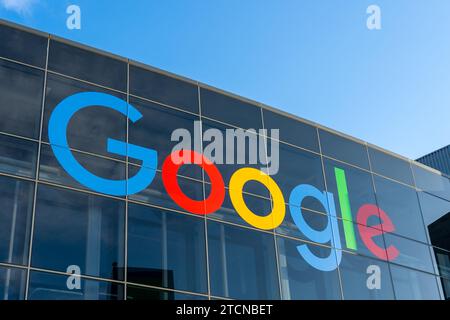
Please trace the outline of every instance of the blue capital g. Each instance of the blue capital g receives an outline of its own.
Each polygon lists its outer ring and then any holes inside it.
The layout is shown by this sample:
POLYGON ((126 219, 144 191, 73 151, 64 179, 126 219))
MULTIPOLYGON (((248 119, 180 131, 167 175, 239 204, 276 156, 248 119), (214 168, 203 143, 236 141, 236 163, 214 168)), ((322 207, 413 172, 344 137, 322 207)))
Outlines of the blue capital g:
POLYGON ((108 94, 95 92, 83 92, 68 97, 58 104, 53 111, 50 118, 48 128, 49 141, 54 154, 57 159, 66 172, 81 184, 95 191, 110 195, 119 196, 123 196, 137 193, 143 190, 151 183, 155 176, 157 165, 157 151, 109 138, 107 141, 107 151, 112 153, 137 159, 142 161, 142 167, 138 173, 127 180, 112 180, 96 176, 84 168, 74 157, 69 148, 67 137, 67 128, 70 120, 74 114, 84 108, 91 106, 100 106, 115 110, 128 117, 133 123, 142 118, 142 114, 134 107, 121 99, 108 94))

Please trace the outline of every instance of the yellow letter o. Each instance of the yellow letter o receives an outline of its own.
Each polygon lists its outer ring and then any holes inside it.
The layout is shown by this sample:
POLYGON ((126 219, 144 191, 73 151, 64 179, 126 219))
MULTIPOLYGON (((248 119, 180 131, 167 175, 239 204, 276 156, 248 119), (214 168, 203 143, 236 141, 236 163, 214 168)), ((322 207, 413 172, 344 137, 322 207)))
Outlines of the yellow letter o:
POLYGON ((283 221, 286 209, 283 195, 279 187, 273 179, 268 175, 259 170, 252 168, 242 168, 234 173, 230 179, 229 192, 231 201, 235 209, 242 219, 254 227, 265 230, 273 229, 279 226, 283 221), (251 180, 260 182, 262 184, 268 189, 272 196, 273 206, 271 213, 265 216, 258 216, 249 209, 245 203, 243 195, 243 191, 244 185, 251 180))

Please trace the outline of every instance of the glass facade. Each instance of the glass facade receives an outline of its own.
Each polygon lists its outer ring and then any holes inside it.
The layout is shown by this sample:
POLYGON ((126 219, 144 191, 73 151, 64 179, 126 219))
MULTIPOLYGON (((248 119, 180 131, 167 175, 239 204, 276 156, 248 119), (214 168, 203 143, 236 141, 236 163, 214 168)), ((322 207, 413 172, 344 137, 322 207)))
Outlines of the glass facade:
MULTIPOLYGON (((447 176, 364 143, 268 108, 190 81, 40 34, 0 23, 0 200, 0 299, 88 299, 105 300, 172 299, 448 299, 450 292, 450 181, 447 176), (280 226, 270 230, 259 230, 242 219, 229 198, 230 178, 241 167, 259 167, 251 164, 217 165, 225 184, 225 199, 220 208, 210 215, 195 215, 178 206, 167 193, 161 176, 162 164, 174 146, 171 135, 176 128, 185 128, 195 137, 194 121, 201 121, 203 131, 213 128, 224 132, 227 128, 280 129, 279 138, 268 137, 270 143, 279 143, 279 172, 267 170, 285 196, 286 215, 280 226), (93 191, 74 180, 55 158, 48 134, 48 122, 53 109, 62 99, 75 93, 88 91, 103 92, 127 101, 143 114, 142 120, 133 124, 117 112, 93 106, 74 115, 67 130, 68 142, 76 160, 89 171, 106 179, 121 180, 134 176, 142 167, 139 161, 107 152, 105 140, 111 138, 158 150, 158 165, 153 182, 141 192, 126 196, 110 196, 93 191), (290 214, 289 193, 300 184, 306 184, 333 195, 333 202, 322 202, 309 196, 297 207, 310 233, 298 227, 298 221, 290 214), (319 270, 300 254, 305 249, 318 259, 335 258, 336 269, 319 270), (361 208, 379 208, 363 219, 358 218, 365 213, 361 208)), ((204 200, 211 191, 211 181, 198 165, 186 165, 178 173, 178 183, 188 197, 199 201, 204 200)), ((269 214, 273 205, 270 193, 260 183, 247 183, 243 191, 243 199, 250 210, 262 216, 269 214)))

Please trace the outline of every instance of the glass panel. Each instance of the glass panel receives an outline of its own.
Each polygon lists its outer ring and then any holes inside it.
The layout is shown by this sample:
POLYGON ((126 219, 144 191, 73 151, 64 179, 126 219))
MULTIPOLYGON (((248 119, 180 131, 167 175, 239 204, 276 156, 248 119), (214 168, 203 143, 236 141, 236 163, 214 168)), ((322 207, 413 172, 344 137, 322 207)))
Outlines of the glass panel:
MULTIPOLYGON (((440 276, 445 277, 450 279, 450 252, 448 251, 437 248, 436 248, 431 247, 434 254, 436 263, 438 268, 438 272, 440 276)), ((448 231, 447 229, 447 233, 448 235, 448 231)))
MULTIPOLYGON (((216 211, 208 216, 242 225, 250 226, 246 221, 242 219, 238 213, 236 212, 229 195, 229 189, 225 189, 225 197, 221 207, 216 211)), ((261 216, 265 216, 269 214, 272 210, 271 202, 269 199, 245 193, 243 193, 243 197, 246 205, 255 215, 261 216)), ((211 188, 209 184, 205 184, 205 193, 207 197, 210 193, 211 188)))
POLYGON ((416 165, 412 165, 414 175, 417 188, 419 188, 425 191, 450 201, 450 180, 445 177, 420 167, 416 165))
MULTIPOLYGON (((110 138, 122 141, 126 141, 126 126, 127 118, 123 115, 116 111, 108 108, 96 106, 92 106, 77 112, 72 118, 67 129, 67 135, 70 148, 76 149, 119 159, 125 160, 125 157, 107 152, 107 139, 110 138)), ((48 141, 48 123, 52 112, 57 105, 64 99, 76 93, 91 91, 96 92, 102 92, 116 96, 121 99, 126 103, 126 96, 107 90, 70 79, 55 75, 49 73, 47 83, 45 108, 44 112, 43 135, 43 141, 48 141)))
MULTIPOLYGON (((301 184, 309 184, 323 192, 325 189, 322 166, 320 156, 314 154, 297 148, 286 145, 280 145, 279 156, 279 170, 277 174, 273 174, 269 171, 272 177, 277 183, 281 190, 285 198, 287 204, 289 201, 289 196, 292 190, 297 186, 301 184)), ((301 207, 326 213, 327 211, 319 201, 311 197, 306 197, 301 204, 301 207)))
POLYGON ((233 226, 216 222, 208 221, 208 236, 211 290, 211 295, 241 299, 279 299, 279 292, 275 250, 274 243, 274 236, 270 234, 233 226))
POLYGON ((172 291, 160 290, 149 288, 129 285, 127 287, 127 300, 207 300, 208 298, 203 296, 186 294, 172 291))
POLYGON ((185 110, 194 113, 198 113, 199 108, 198 105, 198 89, 196 85, 171 77, 155 72, 130 65, 130 94, 135 95, 185 110))
POLYGON ((26 181, 18 180, 7 177, 0 176, 0 201, 1 205, 0 214, 0 262, 22 265, 27 265, 28 261, 29 237, 34 191, 34 183, 26 181))
POLYGON ((26 270, 24 269, 10 268, 0 267, 0 300, 22 300, 25 298, 26 282, 26 270))
POLYGON ((1 85, 0 98, 0 131, 36 139, 39 139, 40 120, 42 108, 42 98, 44 83, 44 72, 39 70, 0 60, 0 81, 1 85))
POLYGON ((393 265, 390 265, 391 273, 394 284, 394 288, 396 299, 403 300, 440 300, 440 295, 435 276, 425 273, 402 267, 393 265))
POLYGON ((127 91, 127 63, 113 58, 57 41, 51 40, 50 42, 48 66, 49 70, 94 83, 124 92, 127 91))
POLYGON ((385 234, 384 236, 386 244, 386 247, 394 246, 399 250, 399 254, 394 260, 392 256, 389 257, 392 262, 413 268, 423 271, 434 273, 435 271, 434 269, 429 246, 415 241, 410 240, 391 234, 385 234))
POLYGON ((362 235, 369 237, 384 256, 383 255, 384 259, 386 255, 385 248, 386 248, 383 233, 380 229, 377 229, 358 224, 352 223, 348 225, 347 220, 338 219, 338 225, 341 242, 342 249, 362 255, 373 258, 377 257, 367 246, 364 242, 362 235), (354 238, 355 242, 353 243, 351 236, 351 231, 350 229, 351 227, 355 237, 354 238), (345 228, 347 229, 348 236, 347 237, 345 228), (346 225, 344 228, 344 222, 346 225))
MULTIPOLYGON (((337 269, 329 272, 325 272, 315 269, 302 258, 297 249, 297 246, 304 244, 303 242, 277 237, 282 293, 283 299, 290 300, 302 300, 306 299, 323 300, 334 300, 341 299, 338 274, 337 269)), ((324 257, 329 255, 332 249, 308 244, 308 246, 315 255, 324 257)))
POLYGON ((305 123, 280 114, 263 109, 264 128, 269 130, 272 129, 279 129, 280 140, 288 143, 314 151, 319 152, 317 132, 316 128, 310 125, 305 123))
POLYGON ((419 192, 419 199, 424 220, 427 228, 431 243, 434 246, 442 248, 450 251, 450 235, 448 231, 450 228, 450 202, 423 192, 419 192))
POLYGON ((36 168, 35 170, 36 163, 38 144, 39 143, 31 141, 0 134, 0 171, 6 173, 21 176, 30 177, 34 177, 36 173, 36 168))
POLYGON ((124 286, 117 283, 80 278, 79 289, 73 285, 76 284, 76 280, 64 275, 59 275, 41 272, 32 271, 30 275, 30 281, 28 297, 29 300, 123 300, 124 294, 124 286))
POLYGON ((82 274, 104 278, 123 279, 124 267, 124 225, 125 203, 121 201, 43 185, 39 185, 37 198, 34 231, 32 262, 33 267, 66 272, 69 266, 78 266, 82 274))
POLYGON ((362 144, 356 142, 331 133, 327 131, 321 130, 319 128, 319 134, 321 146, 322 153, 327 156, 358 166, 365 169, 369 169, 368 155, 367 154, 366 146, 362 144))
POLYGON ((440 281, 442 286, 443 292, 443 299, 448 301, 449 299, 450 301, 450 280, 443 278, 438 278, 438 281, 440 281))
POLYGON ((253 129, 258 130, 263 128, 260 107, 225 95, 217 92, 201 88, 200 91, 201 99, 202 115, 206 117, 226 123, 244 129, 253 129))
MULTIPOLYGON (((78 183, 76 180, 66 173, 65 169, 62 168, 54 155, 50 145, 42 144, 41 147, 41 154, 39 179, 42 180, 77 188, 89 190, 90 189, 78 183)), ((117 180, 122 180, 126 178, 125 171, 125 163, 120 162, 72 151, 72 153, 79 163, 88 171, 95 175, 106 179, 117 180)), ((61 147, 57 146, 54 148, 62 149, 61 147)))
POLYGON ((129 219, 128 230, 128 281, 138 283, 187 291, 204 293, 207 291, 204 219, 177 213, 139 205, 129 204, 128 215, 129 219))
POLYGON ((40 67, 45 68, 47 48, 47 38, 28 32, 27 32, 1 24, 0 27, 0 56, 15 60, 40 67))
MULTIPOLYGON (((327 191, 333 194, 335 202, 335 207, 337 216, 345 220, 350 221, 357 222, 357 214, 359 210, 363 205, 368 204, 376 205, 376 201, 372 178, 371 174, 357 168, 334 161, 328 159, 324 159, 325 175, 326 179, 327 191), (346 206, 348 201, 350 211, 342 212, 341 206, 346 206)), ((361 223, 370 226, 375 226, 380 224, 380 220, 378 215, 374 215, 365 223, 361 221, 361 223)))
POLYGON ((405 183, 410 185, 414 185, 412 173, 410 163, 399 158, 390 155, 384 152, 368 147, 371 163, 372 171, 382 175, 405 183))
POLYGON ((419 241, 426 242, 427 238, 420 209, 417 195, 415 190, 406 186, 397 183, 374 175, 375 188, 379 207, 389 216, 392 221, 395 228, 394 233, 419 241))
MULTIPOLYGON (((277 233, 286 235, 304 240, 311 241, 308 237, 304 235, 294 222, 288 205, 286 205, 286 214, 284 219, 282 223, 276 230, 277 233)), ((325 214, 314 212, 304 208, 301 208, 301 211, 303 218, 306 222, 313 230, 322 231, 327 228, 329 221, 329 217, 325 214)), ((331 241, 325 245, 331 245, 331 241)), ((328 238, 331 239, 332 235, 328 238)))
MULTIPOLYGON (((260 170, 266 168, 265 162, 266 162, 265 152, 261 155, 258 150, 257 154, 252 153, 252 145, 258 147, 258 140, 262 137, 250 132, 245 139, 245 145, 235 137, 235 131, 226 131, 229 130, 236 130, 233 128, 214 121, 206 120, 202 120, 203 138, 205 140, 206 135, 205 133, 209 132, 213 135, 213 130, 219 130, 215 133, 221 135, 223 141, 222 150, 216 149, 216 152, 210 152, 217 158, 209 160, 214 162, 221 175, 227 188, 232 175, 238 170, 244 168, 254 168, 260 170), (238 153, 243 156, 242 159, 238 159, 238 153), (252 160, 250 155, 255 156, 252 160), (241 153, 244 149, 244 154, 241 153)), ((250 181, 244 185, 244 191, 253 194, 269 198, 271 197, 267 189, 260 182, 250 181)), ((210 142, 205 141, 203 146, 205 150, 210 147, 210 142)), ((209 177, 205 172, 205 181, 210 182, 209 177)), ((216 139, 213 136, 212 140, 216 139)))
MULTIPOLYGON (((144 190, 136 194, 129 195, 129 199, 136 201, 142 202, 161 207, 177 210, 186 211, 186 210, 178 206, 176 202, 170 197, 165 188, 162 181, 162 176, 161 172, 157 171, 155 177, 149 186, 144 190)), ((202 183, 196 180, 188 179, 177 175, 177 180, 180 187, 184 194, 191 199, 200 201, 204 200, 202 183)), ((129 169, 129 176, 132 177, 141 168, 130 164, 129 169)))
MULTIPOLYGON (((183 129, 188 131, 190 140, 186 141, 191 145, 193 150, 196 142, 200 146, 201 137, 199 133, 195 134, 195 130, 194 121, 199 121, 199 117, 169 108, 165 107, 136 98, 131 98, 130 103, 142 113, 143 117, 137 122, 129 125, 129 143, 158 151, 158 169, 161 169, 165 160, 172 152, 174 147, 179 144, 179 141, 171 141, 172 133, 177 129, 183 129), (193 141, 197 138, 197 142, 193 141)), ((201 168, 197 165, 184 165, 179 169, 178 174, 202 180, 201 168)), ((131 163, 140 164, 140 160, 130 159, 131 163)))
POLYGON ((344 299, 349 300, 390 300, 394 299, 394 296, 389 268, 387 263, 379 260, 367 258, 354 254, 343 252, 342 255, 342 261, 340 265, 340 272, 342 283, 344 299))

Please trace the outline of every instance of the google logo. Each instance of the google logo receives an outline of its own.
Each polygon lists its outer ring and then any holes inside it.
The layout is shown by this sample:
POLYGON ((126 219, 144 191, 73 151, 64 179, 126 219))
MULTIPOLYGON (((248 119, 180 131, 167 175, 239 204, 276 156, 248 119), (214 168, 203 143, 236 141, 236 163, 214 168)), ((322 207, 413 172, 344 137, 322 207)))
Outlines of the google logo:
MULTIPOLYGON (((330 192, 322 191, 311 185, 299 184, 291 192, 287 201, 276 182, 267 174, 257 169, 247 167, 237 170, 232 176, 229 183, 229 196, 237 214, 250 225, 258 229, 269 230, 277 228, 284 220, 286 213, 286 202, 288 205, 290 214, 297 228, 312 242, 323 244, 329 243, 338 250, 331 250, 330 255, 326 257, 319 257, 312 252, 307 244, 298 245, 297 249, 302 258, 315 268, 322 271, 334 271, 342 260, 341 243, 336 212, 334 195, 330 192), (263 217, 251 211, 244 202, 243 189, 248 181, 255 181, 263 185, 270 192, 273 204, 271 212, 263 217), (321 204, 327 213, 328 223, 326 228, 322 230, 313 229, 304 218, 300 204, 307 198, 313 198, 321 204)), ((90 106, 98 106, 114 110, 129 118, 133 124, 143 118, 141 113, 127 102, 108 94, 93 92, 86 92, 69 96, 57 105, 51 115, 48 128, 49 139, 53 153, 65 171, 81 184, 97 192, 117 196, 123 196, 137 193, 147 188, 152 182, 155 176, 157 167, 157 151, 113 139, 107 139, 107 152, 142 160, 142 166, 137 174, 127 180, 111 180, 94 175, 83 167, 74 157, 69 148, 67 137, 68 124, 75 113, 90 106)), ((194 214, 205 215, 213 213, 221 207, 225 197, 225 187, 223 179, 216 165, 203 155, 192 150, 179 150, 168 156, 162 165, 162 177, 165 188, 172 200, 185 210, 194 214), (210 178, 211 190, 207 198, 201 201, 189 198, 180 187, 177 180, 177 172, 185 164, 198 164, 210 178)), ((398 257, 399 251, 395 246, 381 247, 375 242, 375 238, 386 232, 393 232, 395 228, 387 213, 373 204, 364 204, 357 210, 356 223, 360 238, 373 255, 382 260, 391 261, 398 257), (378 226, 366 227, 371 216, 378 216, 381 222, 378 226)), ((336 167, 334 169, 338 192, 338 199, 341 211, 346 249, 358 250, 345 173, 343 169, 336 167)))

